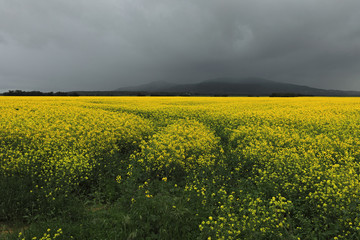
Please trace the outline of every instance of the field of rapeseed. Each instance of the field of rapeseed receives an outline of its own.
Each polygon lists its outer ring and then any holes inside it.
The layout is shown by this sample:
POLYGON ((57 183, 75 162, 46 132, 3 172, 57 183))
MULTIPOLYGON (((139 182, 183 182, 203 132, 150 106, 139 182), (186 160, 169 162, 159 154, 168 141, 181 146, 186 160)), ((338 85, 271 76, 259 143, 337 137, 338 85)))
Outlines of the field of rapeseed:
POLYGON ((360 239, 360 98, 294 98, 130 97, 0 97, 0 239, 360 239))

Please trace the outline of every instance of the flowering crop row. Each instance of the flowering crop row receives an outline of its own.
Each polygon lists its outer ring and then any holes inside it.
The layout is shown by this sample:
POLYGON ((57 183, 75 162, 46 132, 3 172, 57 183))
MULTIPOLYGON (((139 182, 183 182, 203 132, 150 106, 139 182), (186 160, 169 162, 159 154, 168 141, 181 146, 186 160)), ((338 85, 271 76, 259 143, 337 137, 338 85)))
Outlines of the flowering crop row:
MULTIPOLYGON (((112 180, 123 190, 116 196, 128 198, 130 209, 135 209, 143 201, 150 202, 165 195, 161 188, 181 193, 176 199, 182 198, 194 216, 196 235, 202 239, 360 239, 360 98, 219 98, 203 97, 199 98, 181 97, 125 97, 35 98, 27 97, 21 98, 3 97, 0 101, 0 174, 5 177, 31 178, 32 190, 45 189, 46 196, 51 199, 60 194, 69 194, 104 177, 99 172, 108 165, 120 168, 112 180), (131 191, 131 184, 139 185, 131 191), (122 163, 113 165, 114 160, 122 163)), ((172 211, 177 209, 174 204, 172 211)))

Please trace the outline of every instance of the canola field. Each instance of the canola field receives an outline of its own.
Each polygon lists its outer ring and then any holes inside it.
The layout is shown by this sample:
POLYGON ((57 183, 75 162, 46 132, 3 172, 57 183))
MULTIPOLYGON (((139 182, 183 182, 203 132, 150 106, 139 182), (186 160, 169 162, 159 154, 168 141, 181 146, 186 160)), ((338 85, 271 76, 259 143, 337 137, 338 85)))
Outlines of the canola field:
POLYGON ((0 213, 0 239, 360 239, 360 98, 340 98, 306 97, 297 98, 201 97, 0 97, 0 213), (23 228, 10 227, 9 223, 23 223, 23 228))

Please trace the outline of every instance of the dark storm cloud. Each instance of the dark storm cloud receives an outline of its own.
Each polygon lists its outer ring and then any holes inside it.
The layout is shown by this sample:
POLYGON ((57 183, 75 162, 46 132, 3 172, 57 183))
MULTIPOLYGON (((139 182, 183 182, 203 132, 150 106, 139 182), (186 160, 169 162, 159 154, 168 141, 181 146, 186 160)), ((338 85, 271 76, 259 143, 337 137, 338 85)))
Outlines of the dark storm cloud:
POLYGON ((223 76, 243 77, 254 76, 324 88, 353 89, 360 90, 360 1, 356 0, 225 0, 137 0, 105 0, 101 1, 41 0, 34 1, 12 0, 0 0, 0 89, 74 90, 78 89, 101 90, 110 90, 118 87, 157 80, 180 81, 188 82, 223 76))

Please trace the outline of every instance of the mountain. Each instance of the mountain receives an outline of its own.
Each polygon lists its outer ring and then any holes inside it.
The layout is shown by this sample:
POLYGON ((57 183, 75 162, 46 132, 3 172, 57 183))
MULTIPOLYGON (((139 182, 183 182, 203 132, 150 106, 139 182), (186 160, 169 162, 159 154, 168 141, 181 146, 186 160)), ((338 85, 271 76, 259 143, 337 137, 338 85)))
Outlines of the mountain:
POLYGON ((177 84, 171 83, 164 81, 157 81, 153 82, 136 86, 135 86, 120 88, 114 91, 137 91, 154 92, 160 92, 164 89, 166 89, 178 86, 177 84))
POLYGON ((273 81, 265 79, 251 77, 253 78, 219 78, 211 79, 197 83, 179 84, 171 83, 160 81, 132 87, 118 89, 115 91, 141 91, 151 93, 187 93, 193 95, 246 95, 267 96, 275 94, 281 95, 282 94, 302 95, 323 96, 360 96, 360 92, 352 91, 328 90, 293 84, 273 81))

